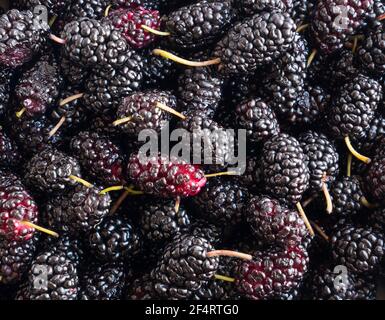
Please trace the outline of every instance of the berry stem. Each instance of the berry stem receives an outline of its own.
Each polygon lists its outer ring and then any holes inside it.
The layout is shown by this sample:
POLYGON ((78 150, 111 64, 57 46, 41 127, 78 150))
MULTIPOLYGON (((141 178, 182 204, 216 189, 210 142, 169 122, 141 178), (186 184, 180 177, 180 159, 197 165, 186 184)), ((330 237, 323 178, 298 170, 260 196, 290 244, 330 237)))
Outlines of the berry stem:
POLYGON ((230 257, 239 258, 245 260, 252 260, 253 257, 251 255, 234 251, 228 250, 215 250, 207 253, 207 257, 225 256, 230 257))
POLYGON ((351 170, 352 160, 352 156, 351 152, 348 153, 347 164, 347 177, 350 177, 351 175, 351 170))
POLYGON ((107 193, 112 191, 116 191, 123 190, 124 188, 124 186, 112 186, 107 188, 106 188, 99 192, 99 195, 103 195, 107 193))
POLYGON ((314 228, 319 234, 320 236, 328 242, 330 241, 330 239, 318 224, 317 225, 314 221, 310 221, 311 224, 314 228))
POLYGON ((160 109, 170 113, 182 119, 183 120, 187 119, 186 118, 184 115, 171 108, 164 104, 160 102, 157 102, 156 105, 156 107, 160 109))
POLYGON ((83 97, 84 93, 78 93, 80 94, 76 94, 66 98, 60 101, 59 105, 62 106, 63 106, 73 101, 83 97))
POLYGON ((109 213, 111 215, 115 214, 122 204, 126 198, 130 195, 130 191, 129 190, 125 190, 120 196, 111 209, 109 213))
POLYGON ((106 18, 109 14, 109 12, 113 5, 111 4, 107 6, 105 10, 104 15, 106 18))
POLYGON ((187 60, 179 57, 169 52, 159 49, 153 49, 153 54, 161 56, 165 58, 184 65, 194 67, 201 67, 219 64, 221 63, 221 59, 220 58, 216 58, 211 60, 200 62, 187 60))
POLYGON ((70 179, 75 181, 83 185, 88 188, 92 188, 93 186, 92 184, 85 180, 79 177, 72 175, 71 175, 67 178, 71 178, 70 179))
POLYGON ((132 117, 130 116, 128 117, 127 117, 120 119, 117 120, 112 123, 114 125, 112 126, 117 126, 128 122, 131 121, 132 117))
POLYGON ((26 109, 25 107, 21 107, 23 108, 21 109, 17 112, 16 113, 16 117, 19 118, 25 113, 26 109))
POLYGON ((297 209, 305 224, 311 236, 314 236, 315 234, 313 229, 302 207, 300 202, 297 202, 296 205, 297 209))
POLYGON ((28 221, 20 221, 21 224, 35 229, 39 231, 47 234, 54 237, 58 238, 59 236, 59 234, 55 232, 45 228, 39 226, 32 223, 28 221))
POLYGON ((318 193, 315 193, 312 195, 302 203, 302 207, 305 208, 318 197, 318 193))
POLYGON ((141 25, 141 28, 144 29, 144 30, 156 35, 161 36, 169 36, 172 34, 169 32, 163 32, 152 28, 146 25, 141 25))
POLYGON ((207 178, 211 178, 221 176, 231 176, 238 175, 237 172, 233 171, 225 171, 227 172, 222 172, 209 174, 205 174, 206 179, 207 178))
POLYGON ((174 209, 176 213, 178 213, 180 208, 181 199, 180 196, 177 196, 175 205, 174 209))
POLYGON ((307 67, 309 67, 314 59, 317 53, 317 49, 313 49, 309 57, 308 58, 307 63, 307 67))
POLYGON ((332 213, 333 207, 332 201, 328 188, 326 181, 327 177, 325 172, 323 179, 322 180, 322 189, 326 202, 327 206, 326 207, 326 212, 330 214, 332 213))
POLYGON ((384 20, 385 18, 385 13, 377 17, 377 20, 380 21, 384 20))
POLYGON ((367 208, 369 209, 373 209, 378 208, 378 204, 373 204, 369 202, 365 196, 362 196, 360 200, 361 204, 367 208))
POLYGON ((48 24, 51 28, 55 22, 57 18, 57 15, 53 15, 50 19, 48 24))
POLYGON ((123 188, 131 194, 129 195, 142 195, 145 193, 142 191, 135 190, 131 187, 125 187, 123 188))
POLYGON ((309 24, 302 24, 304 25, 300 25, 297 29, 296 32, 299 33, 303 31, 308 28, 309 24))
POLYGON ((66 119, 64 116, 63 116, 55 126, 49 133, 48 135, 49 137, 50 138, 55 135, 60 128, 64 123, 66 119))
POLYGON ((234 282, 235 280, 235 278, 229 277, 223 275, 215 274, 214 277, 216 280, 220 280, 228 282, 234 282))
POLYGON ((66 42, 66 40, 59 37, 53 34, 50 34, 49 37, 50 39, 59 44, 64 45, 66 42))
POLYGON ((367 157, 362 155, 354 149, 354 148, 351 143, 349 136, 346 136, 344 139, 347 147, 353 156, 354 156, 359 160, 367 164, 369 164, 371 161, 371 159, 367 157))

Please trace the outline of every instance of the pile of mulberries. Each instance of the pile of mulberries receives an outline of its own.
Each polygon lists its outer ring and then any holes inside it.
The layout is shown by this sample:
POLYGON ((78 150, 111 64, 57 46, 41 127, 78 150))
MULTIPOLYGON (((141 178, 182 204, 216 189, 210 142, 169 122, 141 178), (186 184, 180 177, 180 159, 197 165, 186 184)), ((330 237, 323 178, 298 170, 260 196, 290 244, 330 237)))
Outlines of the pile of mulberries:
POLYGON ((0 300, 376 300, 385 270, 385 6, 382 0, 63 0, 13 0, 0 13, 0 300), (36 6, 47 7, 47 20, 37 14, 36 6), (45 282, 35 285, 43 274, 45 282))

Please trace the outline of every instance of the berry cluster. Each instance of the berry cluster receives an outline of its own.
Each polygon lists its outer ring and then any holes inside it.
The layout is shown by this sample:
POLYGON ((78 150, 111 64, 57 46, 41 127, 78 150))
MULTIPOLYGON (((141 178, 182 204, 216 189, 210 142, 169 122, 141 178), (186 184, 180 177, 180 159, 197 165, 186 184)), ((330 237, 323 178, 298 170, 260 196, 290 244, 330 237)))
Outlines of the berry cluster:
POLYGON ((9 10, 0 10, 0 299, 29 300, 175 300, 179 299, 202 300, 369 300, 376 299, 377 280, 384 274, 385 244, 385 6, 381 0, 61 0, 15 0, 9 2, 9 10), (48 21, 41 20, 34 9, 38 4, 48 8, 48 21), (34 286, 42 267, 46 268, 47 286, 34 286), (347 273, 343 283, 336 284, 342 267, 347 273))

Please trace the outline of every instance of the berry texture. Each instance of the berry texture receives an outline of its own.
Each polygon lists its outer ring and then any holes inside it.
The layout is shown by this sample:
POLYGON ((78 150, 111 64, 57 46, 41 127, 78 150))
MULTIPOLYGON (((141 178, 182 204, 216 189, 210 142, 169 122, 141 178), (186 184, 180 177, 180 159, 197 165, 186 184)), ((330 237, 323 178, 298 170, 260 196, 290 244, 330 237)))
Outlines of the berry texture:
POLYGON ((125 272, 124 274, 123 264, 119 263, 114 264, 104 264, 100 265, 96 264, 91 264, 81 279, 82 289, 80 293, 80 300, 119 300, 122 295, 124 284, 124 280, 125 272))
POLYGON ((198 49, 203 46, 207 46, 216 42, 226 31, 230 26, 232 21, 233 15, 232 7, 229 1, 205 1, 180 8, 166 16, 162 21, 165 31, 170 32, 169 42, 175 47, 181 49, 198 49))
POLYGON ((309 131, 302 134, 299 138, 301 146, 306 156, 308 157, 310 174, 310 187, 314 190, 321 190, 323 181, 330 183, 334 181, 339 172, 339 156, 335 146, 328 139, 324 134, 319 134, 313 131, 309 131))
POLYGON ((335 98, 330 109, 329 118, 329 124, 333 133, 339 137, 350 136, 358 139, 364 135, 364 132, 374 117, 377 108, 382 98, 382 94, 381 87, 377 81, 361 75, 350 81, 342 87, 339 94, 335 98))
POLYGON ((134 154, 130 157, 127 171, 129 179, 143 191, 148 194, 152 194, 163 197, 171 197, 180 196, 184 197, 193 196, 199 193, 201 189, 206 183, 206 179, 203 172, 196 166, 188 164, 184 161, 179 159, 169 159, 163 156, 152 157, 148 159, 140 154, 134 154))
POLYGON ((282 54, 289 49, 294 38, 296 26, 294 22, 287 13, 275 12, 264 12, 247 19, 243 22, 236 23, 229 31, 227 35, 218 43, 214 52, 214 56, 221 58, 221 72, 228 74, 234 74, 251 73, 255 71, 258 66, 272 62, 282 54))
POLYGON ((153 242, 158 242, 171 240, 173 237, 189 227, 190 221, 187 211, 183 208, 179 208, 177 213, 175 209, 175 201, 171 200, 159 200, 143 204, 139 209, 141 216, 140 225, 143 233, 147 239, 153 242))
POLYGON ((157 107, 157 103, 161 103, 173 109, 176 109, 176 98, 170 92, 155 90, 151 90, 147 91, 134 93, 125 98, 117 111, 117 119, 123 119, 121 118, 131 117, 131 120, 121 125, 122 130, 130 135, 137 136, 143 129, 150 129, 155 130, 158 134, 167 125, 171 118, 171 114, 157 107))
POLYGON ((130 258, 137 253, 140 248, 140 239, 137 232, 133 228, 127 219, 117 217, 114 217, 107 219, 101 224, 95 227, 89 235, 88 244, 91 251, 100 261, 122 261, 126 260, 130 262, 130 258))
POLYGON ((64 54, 73 62, 79 64, 84 67, 104 68, 111 67, 121 67, 128 59, 127 53, 129 50, 128 44, 119 31, 113 29, 111 25, 103 23, 93 19, 83 18, 71 22, 65 26, 62 37, 67 40, 64 46, 64 54))
POLYGON ((84 169, 85 169, 88 175, 105 185, 112 185, 121 183, 123 179, 123 156, 120 148, 107 138, 104 138, 98 134, 84 131, 80 133, 71 140, 71 149, 74 155, 76 155, 84 169))
POLYGON ((200 215, 214 224, 221 226, 238 225, 243 219, 243 212, 249 196, 247 189, 242 187, 238 184, 228 180, 214 179, 208 182, 203 190, 197 196, 192 198, 194 203, 197 207, 197 211, 200 215))
POLYGON ((46 41, 47 35, 49 28, 47 23, 38 19, 31 11, 20 11, 13 9, 4 14, 0 18, 0 65, 7 66, 13 68, 19 67, 32 59, 42 48, 46 41))
POLYGON ((55 62, 51 63, 47 58, 40 61, 24 74, 22 78, 16 87, 16 95, 18 100, 22 107, 26 108, 26 112, 30 116, 38 115, 43 113, 56 102, 59 95, 59 91, 62 84, 62 78, 59 72, 58 67, 55 62))
POLYGON ((47 192, 52 193, 62 192, 67 189, 75 186, 77 182, 68 177, 71 175, 80 177, 80 167, 77 161, 73 158, 53 148, 48 148, 37 154, 28 162, 25 178, 27 184, 43 193, 47 192))
POLYGON ((253 142, 262 142, 270 138, 275 135, 279 134, 280 128, 276 116, 274 112, 265 102, 260 99, 253 99, 245 102, 239 105, 236 110, 238 124, 240 128, 246 129, 248 135, 253 142))
POLYGON ((345 215, 347 216, 358 213, 362 207, 361 200, 363 193, 361 187, 360 182, 357 177, 353 176, 354 177, 345 177, 338 179, 332 184, 330 192, 333 204, 333 212, 340 215, 345 215))
POLYGON ((203 238, 187 235, 182 235, 177 237, 166 247, 160 260, 155 268, 151 273, 151 277, 154 283, 154 289, 159 296, 168 299, 184 299, 189 298, 192 293, 200 288, 202 284, 212 278, 218 267, 218 257, 207 257, 207 253, 213 250, 213 248, 208 241, 203 238))
POLYGON ((365 16, 372 10, 373 0, 353 1, 327 0, 323 0, 318 2, 312 17, 311 30, 316 43, 319 48, 326 53, 330 53, 341 48, 350 35, 353 35, 356 30, 364 23, 365 16), (344 15, 345 19, 341 19, 341 15, 344 15))
POLYGON ((31 195, 27 192, 19 179, 15 176, 11 174, 7 174, 0 171, 0 236, 9 240, 26 241, 32 238, 35 229, 25 225, 21 222, 25 221, 35 223, 38 221, 38 207, 31 195))
POLYGON ((269 244, 279 244, 288 246, 299 245, 307 234, 307 230, 305 224, 296 211, 289 210, 283 206, 281 206, 277 200, 264 196, 252 198, 247 205, 246 208, 247 221, 254 235, 269 244))
POLYGON ((347 225, 336 232, 331 239, 333 254, 333 258, 336 263, 347 266, 346 267, 354 273, 367 273, 374 272, 379 267, 384 254, 385 247, 384 246, 384 240, 383 235, 369 228, 364 228, 347 225))
POLYGON ((119 9, 111 12, 107 18, 112 24, 113 26, 121 32, 131 47, 139 49, 143 48, 147 46, 152 43, 155 39, 155 35, 143 29, 142 24, 156 30, 160 29, 160 15, 158 11, 146 9, 142 7, 135 7, 137 8, 123 9, 119 9))
POLYGON ((303 193, 307 190, 309 183, 310 175, 306 156, 297 139, 286 134, 280 134, 272 138, 265 143, 263 149, 262 163, 263 171, 263 177, 266 184, 266 190, 273 195, 290 203, 295 203, 300 201, 303 193))
POLYGON ((249 299, 258 300, 267 299, 274 296, 290 292, 294 288, 298 287, 307 269, 308 261, 308 256, 306 251, 301 247, 292 247, 282 251, 272 251, 267 253, 257 252, 253 255, 254 260, 246 262, 241 262, 236 270, 236 285, 239 292, 249 299))
POLYGON ((36 249, 37 241, 37 237, 34 237, 27 241, 8 241, 3 238, 0 242, 0 260, 1 264, 0 271, 0 284, 11 284, 18 283, 22 278, 29 268, 35 253, 36 249))
POLYGON ((3 167, 16 167, 20 161, 22 159, 21 158, 18 147, 11 139, 2 129, 0 126, 0 168, 3 167))

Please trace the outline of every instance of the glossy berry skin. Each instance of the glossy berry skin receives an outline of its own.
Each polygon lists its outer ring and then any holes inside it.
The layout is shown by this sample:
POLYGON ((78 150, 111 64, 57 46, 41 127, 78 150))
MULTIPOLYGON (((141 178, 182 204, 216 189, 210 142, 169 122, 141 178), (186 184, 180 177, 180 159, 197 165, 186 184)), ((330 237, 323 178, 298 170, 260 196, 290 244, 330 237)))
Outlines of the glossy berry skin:
POLYGON ((364 228, 351 225, 347 225, 340 229, 333 235, 331 239, 333 259, 337 263, 346 266, 351 272, 358 273, 368 273, 375 272, 380 266, 385 253, 385 244, 383 235, 370 227, 366 227, 364 228))
POLYGON ((38 208, 35 202, 29 193, 25 189, 20 180, 16 176, 0 171, 0 236, 6 238, 11 241, 15 240, 18 241, 27 241, 33 237, 34 229, 21 223, 23 221, 31 222, 36 224, 38 220, 38 208))
POLYGON ((160 30, 160 15, 158 11, 146 9, 142 7, 134 7, 136 8, 124 9, 119 9, 111 12, 107 18, 115 28, 119 30, 127 41, 133 48, 140 49, 145 47, 152 43, 157 36, 145 30, 140 26, 145 25, 156 30, 160 30))
POLYGON ((290 203, 295 203, 301 200, 302 194, 308 189, 310 176, 307 159, 300 144, 297 139, 285 133, 283 133, 273 137, 266 142, 263 147, 262 156, 263 178, 265 182, 265 187, 267 191, 280 200, 286 201, 290 203))
POLYGON ((375 159, 373 163, 370 166, 368 173, 367 180, 368 188, 373 198, 377 200, 377 201, 384 202, 385 190, 385 159, 383 158, 381 159, 375 159))
POLYGON ((146 193, 156 195, 162 197, 174 197, 178 196, 185 197, 194 196, 199 193, 201 189, 206 183, 206 179, 203 172, 197 166, 188 164, 185 161, 177 159, 169 159, 161 155, 148 158, 140 154, 132 154, 129 160, 127 171, 129 180, 146 193))
POLYGON ((106 186, 123 183, 123 156, 120 148, 107 138, 95 133, 83 131, 73 138, 70 146, 73 153, 79 159, 81 164, 90 176, 106 186))
POLYGON ((20 11, 13 9, 0 17, 0 65, 7 66, 13 68, 19 67, 32 59, 42 48, 46 41, 48 33, 49 27, 47 23, 38 19, 31 11, 20 11))
POLYGON ((306 251, 303 247, 290 247, 282 251, 278 250, 267 252, 257 252, 253 254, 253 261, 240 262, 236 270, 236 287, 240 293, 249 299, 257 300, 268 299, 276 295, 287 293, 298 286, 308 268, 308 255, 306 251))
POLYGON ((17 166, 21 159, 19 152, 18 146, 11 139, 2 129, 0 126, 0 168, 6 167, 17 167, 17 166))
POLYGON ((362 192, 360 181, 356 175, 351 177, 343 177, 338 179, 331 185, 330 192, 333 204, 333 213, 346 216, 350 216, 358 213, 362 209, 361 199, 363 196, 363 190, 362 192))
POLYGON ((251 228, 252 232, 257 238, 261 239, 268 244, 279 244, 288 246, 299 245, 307 234, 307 230, 303 221, 297 212, 286 208, 280 204, 277 200, 264 196, 258 196, 251 199, 248 204, 246 210, 246 215, 247 221, 251 228))
POLYGON ((323 0, 318 2, 313 14, 311 28, 312 36, 315 40, 317 46, 325 53, 329 54, 342 47, 349 36, 353 34, 358 28, 364 24, 365 16, 369 14, 372 9, 373 4, 373 0, 362 0, 358 1, 352 0, 323 0))
POLYGON ((207 253, 214 249, 206 239, 186 234, 177 237, 171 242, 166 247, 161 258, 151 273, 151 278, 154 283, 154 289, 159 296, 168 299, 184 299, 189 298, 193 291, 197 290, 207 281, 213 277, 218 267, 219 257, 207 257, 207 253))

